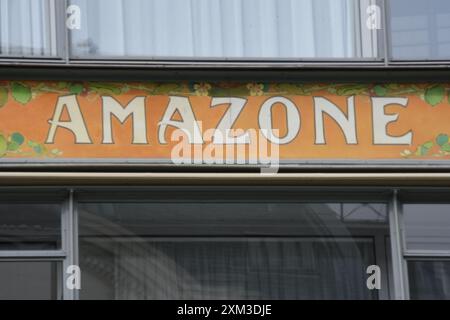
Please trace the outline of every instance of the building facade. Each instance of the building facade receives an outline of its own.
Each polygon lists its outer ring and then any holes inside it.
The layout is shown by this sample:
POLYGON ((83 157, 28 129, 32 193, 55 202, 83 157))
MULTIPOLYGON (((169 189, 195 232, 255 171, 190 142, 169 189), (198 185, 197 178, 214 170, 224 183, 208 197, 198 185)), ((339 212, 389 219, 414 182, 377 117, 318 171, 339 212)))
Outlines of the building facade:
POLYGON ((0 0, 0 299, 450 299, 450 2, 441 0, 77 0, 0 0))

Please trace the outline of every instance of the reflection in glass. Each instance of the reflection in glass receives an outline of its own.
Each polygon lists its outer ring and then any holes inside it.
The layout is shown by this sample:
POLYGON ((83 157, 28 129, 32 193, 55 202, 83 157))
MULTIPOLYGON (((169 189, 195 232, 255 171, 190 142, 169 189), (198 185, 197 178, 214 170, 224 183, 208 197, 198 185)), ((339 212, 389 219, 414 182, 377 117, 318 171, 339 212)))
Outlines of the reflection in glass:
POLYGON ((450 260, 445 261, 408 261, 408 267, 410 294, 410 299, 431 299, 435 300, 440 299, 450 299, 450 260))
POLYGON ((383 261, 376 261, 374 237, 379 236, 384 240, 389 231, 387 222, 372 213, 371 205, 386 217, 386 204, 351 204, 346 213, 359 211, 362 219, 341 220, 341 204, 272 202, 249 202, 232 200, 225 202, 178 202, 174 199, 168 202, 147 202, 81 203, 79 207, 79 243, 80 265, 83 272, 81 298, 86 299, 372 299, 378 298, 377 292, 366 288, 366 267, 383 261))
POLYGON ((61 290, 58 286, 58 279, 61 275, 59 262, 22 261, 0 261, 0 300, 52 300, 61 298, 61 290))
POLYGON ((61 248, 61 204, 33 203, 12 203, 0 203, 0 250, 48 250, 61 248))
POLYGON ((376 58, 378 50, 377 30, 367 28, 365 18, 367 6, 374 4, 372 0, 179 0, 71 0, 70 3, 78 5, 83 13, 81 20, 81 28, 71 30, 71 52, 73 57, 79 58, 88 57, 181 58, 257 58, 376 58))
POLYGON ((403 210, 406 239, 406 244, 408 249, 425 250, 425 249, 434 250, 450 250, 450 204, 403 204, 403 210))
POLYGON ((391 34, 392 58, 402 60, 414 59, 417 60, 448 60, 450 57, 450 1, 446 0, 391 0, 387 2, 390 7, 390 19, 391 34))

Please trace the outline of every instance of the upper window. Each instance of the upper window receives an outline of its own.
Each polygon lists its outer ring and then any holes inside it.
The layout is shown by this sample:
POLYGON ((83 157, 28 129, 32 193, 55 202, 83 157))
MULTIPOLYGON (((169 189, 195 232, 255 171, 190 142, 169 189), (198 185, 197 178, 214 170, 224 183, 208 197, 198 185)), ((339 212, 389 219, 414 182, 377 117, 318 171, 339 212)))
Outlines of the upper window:
POLYGON ((446 0, 263 0, 21 0, 0 0, 0 57, 19 59, 53 59, 62 63, 108 60, 117 61, 143 60, 154 61, 273 61, 358 62, 382 62, 387 59, 387 63, 407 61, 450 61, 450 1, 446 0))
POLYGON ((450 59, 450 1, 446 0, 393 0, 388 2, 390 6, 390 17, 392 58, 396 60, 446 60, 450 59))
POLYGON ((360 17, 365 11, 369 1, 347 0, 187 0, 71 0, 70 4, 77 5, 81 10, 81 28, 71 30, 71 53, 74 58, 98 57, 127 58, 199 59, 208 58, 262 59, 297 58, 373 58, 377 57, 376 29, 370 30, 360 17))
POLYGON ((34 57, 45 58, 56 57, 58 54, 57 46, 56 7, 56 0, 0 0, 0 55, 3 56, 25 57, 23 58, 34 57))
POLYGON ((406 239, 406 245, 407 249, 418 250, 450 250, 450 204, 426 204, 415 203, 411 204, 404 204, 403 209, 406 239))
POLYGON ((8 200, 8 202, 0 201, 0 250, 55 250, 61 248, 61 203, 55 202, 44 202, 40 201, 32 202, 25 201, 20 198, 15 201, 8 200))

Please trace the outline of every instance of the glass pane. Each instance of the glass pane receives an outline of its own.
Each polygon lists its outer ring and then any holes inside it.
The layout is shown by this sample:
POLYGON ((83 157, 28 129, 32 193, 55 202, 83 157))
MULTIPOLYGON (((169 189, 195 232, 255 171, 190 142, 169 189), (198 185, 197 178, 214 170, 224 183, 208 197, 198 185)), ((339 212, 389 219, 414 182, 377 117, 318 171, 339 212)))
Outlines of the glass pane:
POLYGON ((16 299, 27 300, 52 300, 61 298, 61 290, 58 286, 58 279, 61 275, 59 262, 16 261, 10 262, 0 261, 0 300, 12 300, 16 299))
POLYGON ((391 0, 387 2, 390 7, 391 42, 393 59, 404 60, 412 59, 421 60, 448 60, 450 57, 450 1, 446 0, 391 0))
MULTIPOLYGON (((82 289, 79 296, 84 299, 378 299, 377 290, 368 290, 366 268, 375 263, 375 257, 386 257, 385 247, 375 247, 374 237, 380 237, 382 244, 389 231, 385 204, 352 203, 348 207, 339 203, 280 203, 262 200, 258 203, 232 200, 225 202, 172 202, 146 203, 80 203, 79 208, 79 248, 82 277, 82 289), (373 207, 382 217, 373 214, 373 207), (345 217, 357 212, 350 220, 345 217)), ((385 261, 376 261, 384 267, 385 261)))
POLYGON ((108 57, 192 58, 249 58, 264 59, 291 58, 376 58, 378 50, 377 29, 368 29, 366 23, 367 7, 375 2, 370 0, 179 0, 70 0, 71 4, 78 5, 81 10, 81 28, 71 30, 71 52, 73 57, 108 57))
POLYGON ((0 0, 0 56, 31 57, 57 57, 55 13, 55 0, 0 0))
POLYGON ((33 203, 0 203, 0 250, 48 250, 61 248, 61 204, 33 203))
POLYGON ((405 204, 403 207, 404 220, 407 248, 411 249, 450 250, 450 204, 405 204))
POLYGON ((408 267, 410 294, 411 299, 450 299, 450 261, 408 261, 408 267))

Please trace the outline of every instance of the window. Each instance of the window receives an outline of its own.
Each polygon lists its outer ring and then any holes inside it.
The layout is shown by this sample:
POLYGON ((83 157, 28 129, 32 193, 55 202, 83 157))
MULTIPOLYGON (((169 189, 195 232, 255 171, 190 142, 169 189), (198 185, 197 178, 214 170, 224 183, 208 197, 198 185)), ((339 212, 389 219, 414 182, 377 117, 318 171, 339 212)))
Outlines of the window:
POLYGON ((450 59, 450 3, 445 0, 258 0, 24 0, 0 0, 0 58, 17 59, 33 59, 38 62, 70 63, 74 64, 104 60, 124 63, 132 61, 199 62, 217 62, 244 61, 248 63, 261 62, 319 62, 325 64, 348 62, 382 63, 385 59, 387 65, 405 62, 426 61, 445 63, 450 59))
POLYGON ((310 58, 378 58, 377 29, 371 30, 366 27, 365 15, 367 6, 376 2, 367 0, 163 0, 71 0, 70 3, 79 6, 82 13, 81 28, 71 30, 71 52, 73 58, 109 58, 196 59, 206 58, 225 59, 264 59, 268 60, 310 58))
POLYGON ((80 266, 83 271, 80 299, 375 299, 388 297, 387 275, 389 270, 385 258, 388 254, 389 242, 389 228, 386 203, 333 203, 295 202, 295 197, 282 200, 266 192, 261 193, 256 197, 251 191, 238 194, 222 191, 210 192, 202 190, 195 200, 182 194, 169 191, 164 193, 154 192, 140 200, 121 200, 113 194, 107 201, 81 201, 78 206, 79 240, 79 256, 80 266), (380 293, 366 289, 366 267, 377 263, 384 270, 383 289, 380 293))
POLYGON ((63 220, 68 220, 63 213, 64 209, 63 200, 67 193, 56 190, 50 193, 38 191, 30 192, 13 192, 3 188, 0 193, 0 300, 22 299, 45 300, 63 298, 63 276, 62 269, 67 250, 67 244, 64 240, 68 229, 63 220))
POLYGON ((0 0, 0 56, 47 58, 58 56, 56 13, 56 4, 57 0, 0 0))
POLYGON ((368 189, 364 190, 308 187, 228 186, 174 186, 166 187, 119 188, 97 187, 74 188, 70 193, 63 189, 46 189, 1 188, 0 198, 0 299, 394 299, 450 299, 449 193, 443 189, 368 189), (81 290, 73 290, 65 286, 68 274, 65 270, 72 265, 79 265, 81 270, 81 290), (369 290, 367 286, 367 266, 380 266, 381 290, 369 290))
MULTIPOLYGON (((407 263, 410 293, 410 299, 450 299, 450 204, 446 203, 422 203, 405 203, 402 210, 403 214, 405 242, 405 255, 407 263)), ((448 195, 442 195, 440 199, 448 199, 448 195)), ((416 201, 420 201, 420 197, 425 198, 427 197, 421 194, 416 201)))
POLYGON ((391 48, 392 59, 399 60, 446 60, 450 59, 450 2, 447 0, 391 0, 387 2, 390 7, 391 48))
POLYGON ((407 249, 424 250, 450 250, 450 204, 439 204, 406 204, 403 206, 406 241, 406 245, 407 249))
POLYGON ((408 271, 410 282, 410 299, 434 299, 432 300, 440 299, 450 299, 450 260, 413 260, 408 263, 408 271))
POLYGON ((53 261, 0 261, 0 300, 50 300, 61 299, 61 282, 62 278, 61 269, 61 263, 53 261))
POLYGON ((55 203, 27 203, 25 199, 14 202, 0 202, 0 250, 53 250, 61 248, 61 204, 55 203))

